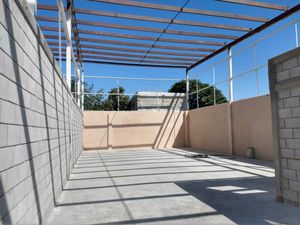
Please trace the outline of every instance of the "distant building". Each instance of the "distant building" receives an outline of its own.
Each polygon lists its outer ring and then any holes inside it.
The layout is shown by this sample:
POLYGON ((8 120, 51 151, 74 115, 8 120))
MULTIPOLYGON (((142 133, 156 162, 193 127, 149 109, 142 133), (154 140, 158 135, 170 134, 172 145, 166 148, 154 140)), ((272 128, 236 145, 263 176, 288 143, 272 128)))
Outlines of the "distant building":
POLYGON ((138 92, 133 96, 130 101, 130 109, 139 111, 146 110, 155 110, 159 111, 176 110, 186 110, 186 105, 185 94, 181 93, 156 92, 138 92))

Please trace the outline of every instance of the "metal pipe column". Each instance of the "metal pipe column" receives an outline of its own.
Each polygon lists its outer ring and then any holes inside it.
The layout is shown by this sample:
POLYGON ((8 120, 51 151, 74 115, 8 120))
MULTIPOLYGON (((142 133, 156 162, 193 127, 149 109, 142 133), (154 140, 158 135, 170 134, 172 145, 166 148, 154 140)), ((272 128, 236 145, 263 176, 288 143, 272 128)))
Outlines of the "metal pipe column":
MULTIPOLYGON (((67 8, 67 12, 66 19, 68 33, 70 42, 67 41, 66 54, 66 80, 69 88, 71 89, 71 63, 72 57, 71 53, 72 37, 71 32, 72 34, 72 15, 71 4, 68 4, 67 8)), ((65 35, 67 35, 66 33, 65 35)))
POLYGON ((189 110, 189 78, 188 69, 186 69, 186 110, 189 110))
POLYGON ((232 60, 232 50, 230 47, 228 50, 228 72, 229 88, 229 101, 230 103, 233 102, 233 77, 232 60))

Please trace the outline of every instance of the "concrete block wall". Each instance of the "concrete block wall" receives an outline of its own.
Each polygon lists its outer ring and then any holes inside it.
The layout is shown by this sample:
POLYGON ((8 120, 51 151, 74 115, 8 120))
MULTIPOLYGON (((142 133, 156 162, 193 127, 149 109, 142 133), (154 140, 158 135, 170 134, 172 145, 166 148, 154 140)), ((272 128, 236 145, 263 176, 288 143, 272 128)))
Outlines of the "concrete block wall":
POLYGON ((49 49, 33 17, 28 10, 26 1, 21 0, 0 0, 0 224, 42 224, 48 213, 57 202, 58 197, 66 181, 75 161, 82 149, 83 116, 66 85, 49 49))
POLYGON ((157 92, 137 92, 136 95, 131 98, 130 103, 130 110, 145 111, 149 110, 154 111, 166 111, 171 110, 178 111, 182 111, 186 110, 186 103, 185 94, 181 93, 177 93, 157 92))
POLYGON ((300 206, 300 47, 291 51, 276 57, 269 61, 269 76, 272 106, 273 124, 273 130, 274 142, 277 183, 277 200, 297 206, 300 206))

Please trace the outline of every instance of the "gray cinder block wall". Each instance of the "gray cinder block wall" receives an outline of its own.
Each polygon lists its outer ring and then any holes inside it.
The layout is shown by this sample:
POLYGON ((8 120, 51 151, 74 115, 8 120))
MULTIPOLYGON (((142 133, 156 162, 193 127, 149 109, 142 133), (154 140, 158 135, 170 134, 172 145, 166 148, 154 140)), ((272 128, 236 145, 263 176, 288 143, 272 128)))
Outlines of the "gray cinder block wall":
POLYGON ((276 173, 277 200, 296 206, 300 206, 300 47, 291 51, 276 57, 269 61, 269 78, 272 106, 273 126, 274 146, 276 173))
POLYGON ((0 0, 0 224, 42 224, 48 213, 58 201, 58 197, 69 175, 75 161, 82 149, 83 115, 63 80, 58 67, 42 35, 27 7, 27 3, 23 0, 0 0))
POLYGON ((177 111, 182 110, 186 110, 186 99, 185 94, 181 93, 177 93, 157 92, 138 92, 131 98, 130 103, 130 110, 135 111, 135 110, 140 111, 150 110, 159 111, 164 111, 173 110, 177 111))

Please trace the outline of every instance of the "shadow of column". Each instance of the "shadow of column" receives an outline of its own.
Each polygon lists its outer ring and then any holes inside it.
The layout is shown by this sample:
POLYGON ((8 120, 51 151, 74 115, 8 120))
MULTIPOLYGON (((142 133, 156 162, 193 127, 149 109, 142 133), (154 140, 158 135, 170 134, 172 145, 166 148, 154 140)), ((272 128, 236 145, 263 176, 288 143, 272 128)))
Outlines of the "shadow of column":
MULTIPOLYGON (((52 158, 53 160, 51 145, 51 138, 49 128, 48 109, 47 110, 46 96, 45 92, 46 92, 44 80, 45 78, 42 71, 41 51, 41 47, 39 44, 38 49, 38 58, 40 78, 41 82, 42 94, 43 103, 45 122, 45 126, 46 124, 45 130, 46 128, 47 141, 48 153, 49 157, 50 171, 51 178, 52 194, 54 206, 58 205, 57 204, 56 199, 55 185, 54 180, 53 165, 52 158)), ((41 39, 41 34, 39 29, 38 31, 37 38, 40 39, 41 39)), ((54 94, 56 92, 55 88, 54 90, 54 94)), ((51 64, 53 68, 53 66, 55 65, 51 64)), ((56 97, 55 100, 56 102, 56 97)), ((59 137, 58 140, 59 142, 59 137)))
MULTIPOLYGON (((5 15, 5 18, 8 30, 12 38, 8 41, 11 41, 8 43, 10 47, 11 56, 15 62, 13 69, 13 72, 15 77, 16 83, 18 86, 16 90, 18 95, 18 98, 20 106, 21 115, 25 138, 27 145, 27 151, 28 155, 31 174, 32 186, 33 184, 34 202, 35 202, 38 219, 39 224, 43 224, 42 223, 41 204, 40 203, 38 190, 37 185, 37 179, 35 173, 35 166, 33 161, 33 157, 29 127, 28 126, 28 121, 26 113, 24 106, 25 106, 24 96, 22 87, 22 83, 20 69, 18 66, 19 60, 16 49, 16 43, 12 39, 14 36, 15 38, 13 24, 12 20, 12 16, 7 7, 5 4, 12 4, 10 1, 4 2, 4 4, 6 8, 4 11, 5 15)), ((11 5, 11 8, 15 6, 11 5)))
MULTIPOLYGON (((5 215, 1 213, 5 213, 9 211, 8 204, 6 199, 5 194, 3 194, 0 198, 0 204, 1 202, 0 208, 1 206, 0 215, 0 223, 3 221, 4 224, 11 224, 12 222, 11 218, 9 213, 5 214, 5 215), (2 218, 2 221, 1 220, 2 218)), ((1 176, 0 178, 0 193, 4 193, 4 189, 3 186, 1 176)))
MULTIPOLYGON (((57 90, 55 76, 56 75, 55 72, 54 68, 52 68, 53 83, 54 91, 55 108, 56 110, 56 123, 57 127, 58 141, 59 159, 60 172, 61 184, 61 190, 63 190, 64 182, 63 176, 62 163, 62 158, 61 141, 61 134, 60 130, 59 113, 58 107, 57 94, 57 90)), ((67 159, 66 160, 67 162, 67 159)))

